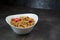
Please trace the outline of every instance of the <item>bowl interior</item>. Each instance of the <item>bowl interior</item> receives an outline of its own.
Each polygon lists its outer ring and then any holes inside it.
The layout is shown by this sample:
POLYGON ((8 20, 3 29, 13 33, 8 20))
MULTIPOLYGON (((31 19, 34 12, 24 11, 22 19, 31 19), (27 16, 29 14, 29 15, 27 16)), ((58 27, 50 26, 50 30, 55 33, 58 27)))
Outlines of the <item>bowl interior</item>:
POLYGON ((27 14, 21 14, 11 15, 6 17, 6 21, 10 26, 14 26, 10 24, 11 19, 14 18, 19 18, 21 16, 27 16, 33 18, 35 20, 35 24, 36 24, 38 20, 38 16, 36 14, 32 14, 31 13, 27 14))

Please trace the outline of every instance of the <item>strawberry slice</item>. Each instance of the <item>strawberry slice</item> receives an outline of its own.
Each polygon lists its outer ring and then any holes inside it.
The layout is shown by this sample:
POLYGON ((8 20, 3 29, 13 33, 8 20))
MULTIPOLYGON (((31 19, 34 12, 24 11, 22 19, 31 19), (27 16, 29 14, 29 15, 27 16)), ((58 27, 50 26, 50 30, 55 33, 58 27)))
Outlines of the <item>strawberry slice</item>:
POLYGON ((14 21, 17 22, 21 19, 18 18, 14 18, 14 21))

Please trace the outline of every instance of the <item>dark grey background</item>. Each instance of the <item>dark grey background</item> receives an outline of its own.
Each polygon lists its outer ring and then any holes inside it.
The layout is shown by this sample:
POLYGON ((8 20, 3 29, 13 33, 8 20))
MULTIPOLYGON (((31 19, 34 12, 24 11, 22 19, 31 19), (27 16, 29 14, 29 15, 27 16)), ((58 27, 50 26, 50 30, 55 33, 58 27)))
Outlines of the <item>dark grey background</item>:
POLYGON ((6 5, 4 4, 9 5, 13 5, 26 7, 38 8, 43 9, 54 9, 59 10, 60 8, 60 0, 0 0, 0 4, 2 4, 6 5))

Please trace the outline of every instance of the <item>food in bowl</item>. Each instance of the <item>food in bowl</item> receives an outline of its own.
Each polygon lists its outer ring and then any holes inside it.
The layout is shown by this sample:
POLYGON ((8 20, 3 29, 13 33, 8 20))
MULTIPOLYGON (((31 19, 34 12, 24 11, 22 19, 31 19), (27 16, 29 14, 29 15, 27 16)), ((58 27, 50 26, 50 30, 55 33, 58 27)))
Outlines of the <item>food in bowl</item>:
POLYGON ((38 21, 38 15, 31 13, 24 13, 26 14, 21 14, 11 15, 7 16, 5 20, 6 20, 6 21, 10 26, 13 31, 17 34, 26 34, 32 31, 33 27, 34 28, 38 21), (32 26, 28 26, 28 29, 26 25, 26 28, 22 27, 22 29, 20 26, 20 28, 16 26, 15 26, 12 24, 11 23, 12 18, 15 22, 13 23, 15 23, 20 20, 21 15, 22 16, 26 17, 25 16, 27 17, 28 15, 28 17, 33 19, 34 20, 33 24, 34 23, 32 26), (14 20, 15 19, 17 20, 14 20), (17 27, 17 28, 16 29, 16 27, 17 27))
POLYGON ((10 22, 11 24, 18 28, 27 28, 33 25, 34 25, 35 22, 34 19, 27 16, 21 16, 18 18, 12 18, 10 22))

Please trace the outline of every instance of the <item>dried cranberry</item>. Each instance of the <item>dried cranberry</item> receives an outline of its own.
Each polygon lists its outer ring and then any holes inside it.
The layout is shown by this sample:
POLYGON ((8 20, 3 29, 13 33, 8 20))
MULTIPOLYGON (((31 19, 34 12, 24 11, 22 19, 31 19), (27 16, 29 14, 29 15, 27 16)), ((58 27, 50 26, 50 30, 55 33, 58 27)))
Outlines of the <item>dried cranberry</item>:
POLYGON ((31 21, 33 20, 29 20, 29 23, 33 22, 31 21))

